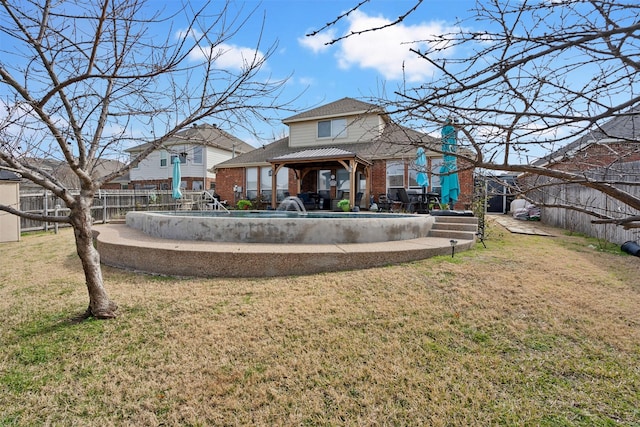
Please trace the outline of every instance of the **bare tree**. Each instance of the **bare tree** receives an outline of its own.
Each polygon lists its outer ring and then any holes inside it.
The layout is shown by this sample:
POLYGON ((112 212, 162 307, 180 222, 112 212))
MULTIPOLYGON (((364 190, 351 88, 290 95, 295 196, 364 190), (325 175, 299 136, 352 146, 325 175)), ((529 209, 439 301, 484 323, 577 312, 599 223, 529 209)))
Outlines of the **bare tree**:
MULTIPOLYGON (((434 69, 433 79, 408 89, 404 85, 395 92, 395 99, 385 100, 388 110, 415 126, 436 130, 448 116, 456 118, 463 149, 457 154, 476 168, 495 171, 513 172, 539 178, 521 180, 518 191, 534 198, 557 186, 576 184, 594 189, 625 204, 630 212, 640 210, 640 194, 636 190, 640 184, 639 178, 624 174, 621 164, 640 159, 639 129, 621 134, 605 125, 617 118, 636 122, 638 116, 640 67, 640 4, 635 0, 596 0, 532 1, 483 0, 477 2, 466 20, 458 22, 453 32, 425 37, 427 48, 411 50, 434 69), (609 153, 592 164, 594 157, 583 158, 573 155, 571 168, 551 155, 580 137, 599 145, 609 153)), ((636 216, 614 217, 602 212, 597 205, 577 205, 572 201, 555 198, 554 207, 579 210, 608 222, 630 226, 640 219, 636 216)), ((408 9, 415 15, 427 5, 415 0, 416 9, 408 9)), ((572 156, 571 151, 564 151, 565 159, 572 156)), ((360 34, 348 34, 343 37, 356 37, 360 34)))
POLYGON ((275 81, 258 73, 274 50, 275 44, 261 53, 259 31, 255 48, 244 53, 239 71, 235 72, 222 64, 228 49, 228 43, 246 23, 252 12, 232 11, 229 4, 208 3, 195 11, 187 4, 170 15, 143 0, 72 0, 68 1, 28 0, 18 1, 0 0, 0 29, 3 39, 0 58, 0 87, 4 112, 0 116, 0 168, 15 172, 56 195, 70 210, 68 216, 52 217, 23 212, 13 206, 0 206, 1 210, 27 218, 52 222, 68 223, 73 227, 77 251, 84 270, 90 305, 83 317, 110 318, 115 316, 117 307, 105 290, 98 251, 93 246, 91 207, 95 194, 103 184, 125 173, 180 130, 204 118, 213 117, 219 123, 253 130, 252 123, 265 120, 270 110, 287 107, 277 101, 285 80, 275 81), (81 190, 75 195, 55 176, 33 166, 29 158, 51 158, 65 161, 79 180, 81 190), (134 158, 127 159, 124 167, 105 176, 100 176, 99 163, 105 159, 119 158, 128 146, 151 141, 149 147, 134 158), (185 28, 173 28, 172 23, 179 16, 189 22, 185 28))

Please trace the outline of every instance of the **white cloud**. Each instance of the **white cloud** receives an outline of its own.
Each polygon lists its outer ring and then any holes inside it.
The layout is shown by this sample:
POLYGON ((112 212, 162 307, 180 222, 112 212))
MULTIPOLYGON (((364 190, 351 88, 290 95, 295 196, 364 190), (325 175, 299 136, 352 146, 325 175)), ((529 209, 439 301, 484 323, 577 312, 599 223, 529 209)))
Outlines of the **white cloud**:
MULTIPOLYGON (((400 23, 393 26, 348 37, 333 45, 326 44, 339 37, 335 28, 311 37, 300 37, 297 42, 303 47, 315 53, 327 52, 333 46, 337 47, 336 58, 341 69, 348 69, 354 67, 377 70, 387 80, 400 80, 404 78, 413 83, 423 81, 434 72, 434 68, 428 64, 425 60, 410 52, 410 48, 417 50, 425 50, 428 46, 427 42, 423 41, 433 35, 439 35, 454 30, 439 22, 433 22, 414 25, 407 25, 400 23)), ((381 16, 371 16, 359 11, 350 14, 347 21, 349 25, 344 34, 356 33, 367 29, 383 27, 393 21, 381 16)))
POLYGON ((317 80, 315 78, 311 77, 300 77, 298 80, 299 83, 304 86, 311 86, 316 84, 317 82, 317 80))
POLYGON ((226 69, 235 69, 240 70, 245 68, 248 64, 264 60, 264 54, 252 48, 248 48, 239 46, 221 43, 215 46, 209 46, 204 48, 196 49, 190 53, 189 58, 194 61, 208 60, 210 57, 215 63, 217 68, 226 69))
MULTIPOLYGON (((408 82, 418 82, 422 81, 433 73, 434 69, 428 62, 409 51, 410 47, 416 50, 425 50, 429 45, 423 41, 433 35, 439 35, 453 31, 440 22, 432 22, 415 25, 405 25, 401 23, 390 27, 349 37, 339 43, 340 50, 336 54, 339 66, 343 69, 348 69, 352 67, 368 68, 376 70, 389 80, 401 80, 405 77, 408 82)), ((345 34, 384 26, 392 22, 383 17, 370 16, 357 10, 349 16, 349 27, 345 34)))
POLYGON ((298 42, 302 47, 310 49, 313 53, 326 52, 331 46, 327 44, 336 38, 336 33, 334 29, 332 29, 325 32, 309 37, 306 36, 298 38, 298 42))
POLYGON ((176 39, 179 40, 187 38, 200 39, 198 38, 202 37, 203 33, 194 28, 190 28, 192 29, 183 29, 176 31, 175 36, 176 39))

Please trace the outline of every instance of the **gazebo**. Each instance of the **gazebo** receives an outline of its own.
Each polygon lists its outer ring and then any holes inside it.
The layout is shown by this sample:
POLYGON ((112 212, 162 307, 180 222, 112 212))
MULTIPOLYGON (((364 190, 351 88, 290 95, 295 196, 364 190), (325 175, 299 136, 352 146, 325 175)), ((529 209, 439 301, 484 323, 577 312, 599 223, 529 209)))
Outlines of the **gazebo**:
MULTIPOLYGON (((349 151, 333 147, 331 148, 317 148, 299 151, 282 155, 268 160, 272 168, 272 188, 276 188, 276 177, 279 170, 284 167, 294 170, 297 180, 297 192, 301 191, 301 183, 304 177, 311 171, 316 170, 336 168, 343 168, 349 171, 350 180, 349 199, 350 205, 354 207, 356 200, 356 176, 357 172, 361 172, 365 177, 366 183, 365 194, 369 194, 371 189, 371 169, 372 163, 349 151)), ((272 192, 271 199, 271 208, 277 207, 277 196, 275 192, 272 192)), ((336 194, 331 194, 332 198, 336 197, 336 194)), ((332 187, 331 191, 335 191, 335 187, 332 187)))

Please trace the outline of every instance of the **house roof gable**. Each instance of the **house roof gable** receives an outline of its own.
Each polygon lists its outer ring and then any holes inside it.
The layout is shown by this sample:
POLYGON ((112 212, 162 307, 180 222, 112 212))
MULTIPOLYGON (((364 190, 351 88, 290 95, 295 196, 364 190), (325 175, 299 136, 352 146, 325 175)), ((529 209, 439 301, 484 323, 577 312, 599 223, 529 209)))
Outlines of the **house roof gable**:
POLYGON ((216 165, 215 169, 243 167, 268 164, 272 160, 294 159, 327 158, 354 156, 369 162, 378 159, 405 159, 414 157, 418 145, 435 148, 440 148, 440 140, 430 136, 393 123, 388 123, 382 134, 373 141, 369 141, 318 147, 289 147, 289 137, 284 138, 216 165))
POLYGON ((640 105, 636 105, 623 115, 617 116, 601 125, 597 130, 592 131, 561 148, 540 159, 533 163, 535 166, 542 166, 556 161, 565 157, 573 154, 596 142, 602 142, 640 141, 640 105))
MULTIPOLYGON (((201 125, 194 125, 193 127, 182 130, 172 137, 166 140, 162 145, 166 147, 174 145, 187 144, 201 145, 209 147, 219 148, 228 151, 234 151, 239 154, 249 152, 256 148, 214 125, 208 124, 201 125)), ((152 143, 146 143, 124 150, 128 152, 135 152, 142 151, 152 143)))
POLYGON ((295 115, 284 119, 282 123, 286 124, 301 121, 305 121, 315 119, 342 116, 357 115, 370 113, 377 114, 386 114, 383 108, 373 104, 368 103, 351 98, 346 97, 341 99, 295 115))

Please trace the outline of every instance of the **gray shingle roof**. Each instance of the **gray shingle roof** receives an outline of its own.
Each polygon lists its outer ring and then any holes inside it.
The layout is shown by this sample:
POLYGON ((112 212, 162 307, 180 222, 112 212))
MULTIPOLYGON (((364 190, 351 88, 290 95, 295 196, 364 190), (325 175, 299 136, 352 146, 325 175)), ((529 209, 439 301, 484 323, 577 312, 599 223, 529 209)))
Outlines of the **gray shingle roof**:
POLYGON ((4 170, 0 170, 0 181, 20 181, 20 176, 17 174, 13 172, 4 170))
POLYGON ((557 159, 572 155, 575 152, 581 150, 592 143, 598 141, 607 140, 630 141, 640 141, 640 105, 637 105, 625 113, 625 115, 617 116, 601 125, 598 129, 590 132, 574 141, 533 163, 534 165, 539 166, 552 162, 557 159))
MULTIPOLYGON (((245 153, 254 150, 255 148, 238 138, 221 129, 214 125, 206 124, 197 125, 179 132, 174 136, 168 139, 163 145, 168 146, 188 143, 220 148, 229 151, 234 151, 237 153, 245 153)), ((141 151, 151 143, 145 143, 125 150, 131 152, 141 151)))
POLYGON ((283 155, 289 158, 316 158, 312 155, 314 150, 323 150, 318 153, 332 154, 342 153, 343 157, 351 154, 368 161, 379 159, 404 159, 414 157, 417 144, 439 149, 441 144, 440 139, 434 138, 430 136, 393 123, 387 123, 383 132, 379 137, 372 141, 330 145, 312 148, 308 147, 289 147, 289 137, 284 138, 216 165, 216 169, 231 167, 243 167, 251 165, 266 164, 273 159, 283 159, 283 155))
POLYGON ((282 120, 284 124, 291 122, 314 118, 351 115, 355 115, 367 113, 385 113, 384 109, 376 105, 368 103, 351 98, 346 97, 341 99, 295 115, 282 120))
POLYGON ((310 149, 294 152, 288 153, 274 158, 269 160, 287 160, 304 159, 313 158, 317 159, 324 158, 333 158, 340 157, 340 158, 354 154, 352 152, 335 147, 328 148, 322 148, 310 149))

